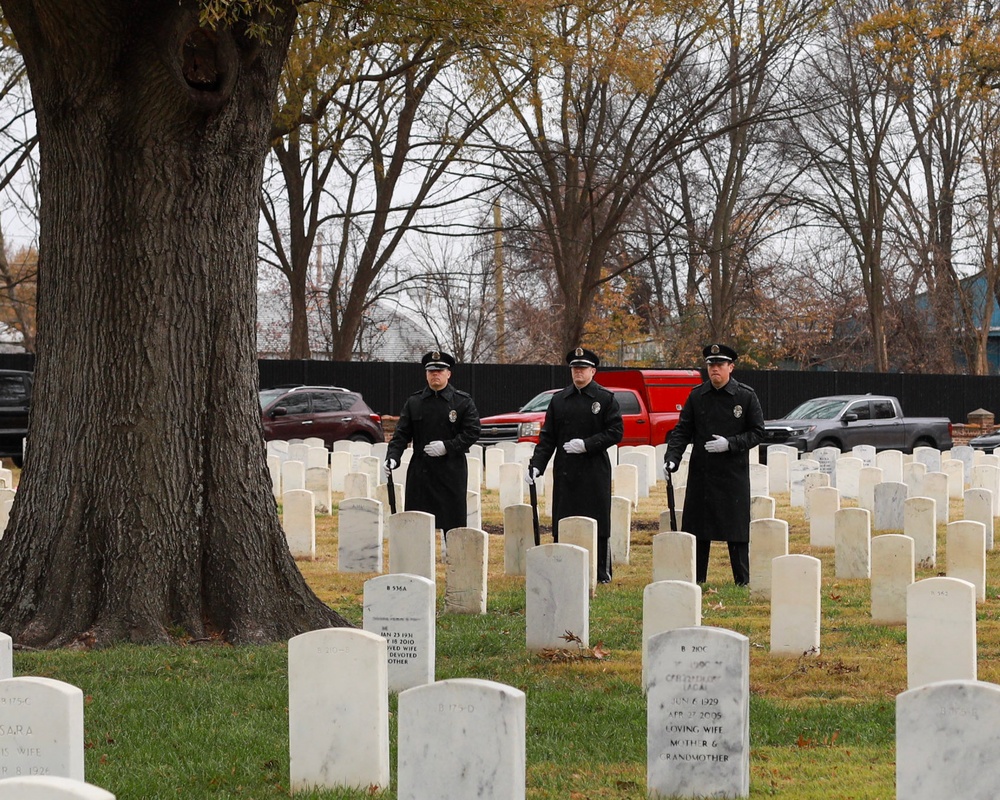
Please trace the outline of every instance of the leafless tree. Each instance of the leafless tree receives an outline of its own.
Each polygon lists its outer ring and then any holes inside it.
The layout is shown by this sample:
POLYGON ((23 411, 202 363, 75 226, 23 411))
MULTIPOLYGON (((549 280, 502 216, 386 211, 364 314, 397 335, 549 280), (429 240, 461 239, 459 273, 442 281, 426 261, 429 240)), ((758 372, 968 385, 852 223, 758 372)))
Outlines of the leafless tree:
MULTIPOLYGON (((501 126, 492 126, 492 143, 501 157, 508 187, 534 209, 540 260, 552 266, 561 297, 561 350, 578 341, 600 285, 649 258, 649 251, 628 251, 623 237, 639 195, 655 178, 715 138, 728 136, 735 150, 742 148, 747 125, 767 119, 757 101, 772 72, 799 44, 822 10, 821 4, 757 6, 722 1, 695 18, 654 3, 639 8, 622 2, 596 11, 572 5, 553 13, 551 28, 561 47, 555 55, 526 52, 495 69, 496 81, 506 83, 514 76, 527 76, 530 88, 512 102, 501 126)), ((719 272, 709 290, 715 328, 727 325, 732 291, 719 272)), ((728 246, 719 238, 717 252, 728 246)))

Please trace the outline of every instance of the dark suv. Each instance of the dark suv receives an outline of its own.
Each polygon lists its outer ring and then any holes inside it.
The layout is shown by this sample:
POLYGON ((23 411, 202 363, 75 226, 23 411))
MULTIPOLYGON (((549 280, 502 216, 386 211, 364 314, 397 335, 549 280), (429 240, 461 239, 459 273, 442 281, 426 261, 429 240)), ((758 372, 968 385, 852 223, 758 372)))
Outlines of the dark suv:
POLYGON ((0 370, 0 457, 11 457, 15 465, 21 467, 23 460, 23 441, 27 434, 29 409, 32 393, 33 374, 27 371, 11 370, 0 370))
POLYGON ((332 447, 334 441, 343 440, 381 442, 385 440, 381 419, 364 401, 360 394, 340 387, 318 386, 294 386, 263 389, 259 394, 265 440, 285 440, 315 437, 323 439, 327 447, 332 447))

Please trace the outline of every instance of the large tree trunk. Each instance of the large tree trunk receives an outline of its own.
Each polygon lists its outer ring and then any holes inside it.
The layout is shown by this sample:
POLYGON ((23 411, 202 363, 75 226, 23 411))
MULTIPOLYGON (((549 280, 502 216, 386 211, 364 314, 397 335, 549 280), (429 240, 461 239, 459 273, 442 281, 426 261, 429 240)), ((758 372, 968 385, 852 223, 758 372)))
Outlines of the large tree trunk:
POLYGON ((234 642, 271 642, 319 626, 345 624, 309 590, 288 551, 270 492, 256 395, 255 300, 257 198, 277 81, 292 19, 291 3, 264 43, 232 30, 199 30, 195 4, 170 0, 80 3, 76 0, 0 0, 28 66, 40 140, 41 176, 40 266, 36 382, 26 462, 7 534, 0 543, 0 628, 22 643, 40 646, 166 641, 181 630, 195 636, 221 632, 234 642))

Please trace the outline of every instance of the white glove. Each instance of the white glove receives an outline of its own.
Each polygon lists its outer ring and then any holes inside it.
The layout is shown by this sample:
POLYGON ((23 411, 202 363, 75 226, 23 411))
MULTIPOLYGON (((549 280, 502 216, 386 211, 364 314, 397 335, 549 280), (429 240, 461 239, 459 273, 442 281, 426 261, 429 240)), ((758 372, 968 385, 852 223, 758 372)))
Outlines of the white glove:
POLYGON ((529 485, 533 485, 540 475, 541 474, 538 468, 533 467, 529 467, 526 474, 525 478, 525 482, 529 485))
POLYGON ((384 470, 383 468, 384 475, 387 479, 390 478, 392 470, 396 469, 399 465, 398 461, 388 457, 384 463, 384 470))
POLYGON ((586 447, 584 442, 582 439, 576 438, 565 443, 563 446, 564 451, 569 454, 582 454, 586 452, 586 447))
POLYGON ((424 452, 427 456, 434 457, 440 457, 446 455, 446 449, 444 443, 439 440, 437 441, 432 441, 424 447, 424 452))
POLYGON ((709 441, 705 443, 705 449, 710 453, 723 453, 730 449, 728 439, 719 435, 713 435, 713 440, 709 441))
POLYGON ((667 472, 672 473, 676 472, 678 469, 678 464, 672 460, 668 460, 665 464, 665 468, 667 472))

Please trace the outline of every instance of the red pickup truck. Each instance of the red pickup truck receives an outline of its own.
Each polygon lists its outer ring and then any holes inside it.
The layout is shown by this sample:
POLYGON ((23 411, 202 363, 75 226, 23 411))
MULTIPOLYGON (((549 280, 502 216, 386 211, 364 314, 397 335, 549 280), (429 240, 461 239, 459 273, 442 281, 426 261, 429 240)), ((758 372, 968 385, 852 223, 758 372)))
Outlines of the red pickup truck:
MULTIPOLYGON (((681 410, 691 390, 703 381, 700 370, 646 369, 600 370, 594 379, 601 385, 615 393, 623 416, 624 434, 621 445, 661 444, 676 425, 681 410)), ((488 445, 503 441, 538 441, 539 432, 552 396, 560 389, 553 389, 539 394, 522 407, 520 411, 482 418, 479 444, 488 445)))

